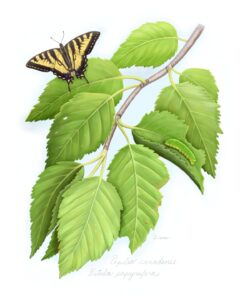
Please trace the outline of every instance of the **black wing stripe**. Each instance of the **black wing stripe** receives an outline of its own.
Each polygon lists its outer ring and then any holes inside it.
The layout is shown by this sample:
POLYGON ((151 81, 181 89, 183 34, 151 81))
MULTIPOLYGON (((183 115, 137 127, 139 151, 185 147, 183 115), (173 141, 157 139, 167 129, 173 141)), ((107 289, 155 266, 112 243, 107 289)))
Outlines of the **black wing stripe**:
POLYGON ((84 77, 84 72, 86 71, 87 65, 87 57, 85 56, 84 55, 82 59, 82 63, 81 65, 78 69, 77 71, 76 69, 76 76, 77 78, 81 78, 84 77))
POLYGON ((52 49, 50 50, 49 51, 50 57, 51 55, 54 60, 59 62, 59 61, 54 50, 52 49))
POLYGON ((80 40, 82 39, 80 37, 73 40, 76 42, 76 43, 78 47, 79 50, 81 46, 80 40))
POLYGON ((50 63, 52 63, 52 61, 50 57, 49 56, 49 51, 46 51, 44 52, 46 60, 50 63))
POLYGON ((72 40, 69 44, 73 55, 75 54, 75 50, 73 41, 72 40))
MULTIPOLYGON (((94 46, 100 35, 100 32, 93 32, 92 38, 89 44, 86 49, 85 54, 85 55, 90 54, 94 46)), ((91 34, 89 33, 88 33, 89 35, 91 34)))
POLYGON ((43 66, 37 65, 39 64, 34 64, 33 62, 29 61, 26 66, 30 68, 31 68, 45 72, 47 72, 51 71, 51 68, 43 66))

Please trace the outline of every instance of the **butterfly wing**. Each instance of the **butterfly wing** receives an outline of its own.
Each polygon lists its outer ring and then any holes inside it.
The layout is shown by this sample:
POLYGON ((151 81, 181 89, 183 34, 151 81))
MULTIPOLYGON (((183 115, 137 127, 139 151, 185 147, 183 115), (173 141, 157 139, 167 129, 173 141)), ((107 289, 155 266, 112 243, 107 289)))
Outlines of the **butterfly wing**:
POLYGON ((55 48, 53 49, 47 50, 33 57, 27 62, 26 66, 40 71, 47 72, 52 71, 56 76, 69 82, 72 81, 73 78, 70 73, 67 65, 61 52, 59 48, 55 48))
POLYGON ((77 37, 68 42, 65 46, 65 49, 67 52, 71 61, 72 66, 75 71, 76 77, 83 77, 87 66, 87 57, 86 57, 92 50, 96 42, 100 35, 100 32, 94 31, 90 32, 88 32, 77 37))

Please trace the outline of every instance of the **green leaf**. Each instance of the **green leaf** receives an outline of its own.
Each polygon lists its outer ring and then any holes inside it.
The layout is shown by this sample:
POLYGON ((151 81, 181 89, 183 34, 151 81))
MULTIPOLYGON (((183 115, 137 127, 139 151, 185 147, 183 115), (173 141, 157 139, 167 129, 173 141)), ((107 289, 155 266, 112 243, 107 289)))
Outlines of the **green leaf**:
POLYGON ((114 101, 111 95, 96 93, 79 93, 72 98, 69 102, 62 106, 61 110, 57 115, 51 127, 48 137, 49 138, 48 145, 48 154, 47 165, 51 165, 58 161, 64 161, 80 159, 87 153, 94 151, 104 142, 110 131, 114 121, 114 101))
POLYGON ((49 232, 49 228, 51 223, 52 216, 52 212, 57 200, 59 193, 71 182, 82 167, 80 164, 72 162, 60 162, 55 165, 45 169, 40 175, 38 180, 34 186, 32 192, 32 198, 33 200, 31 206, 30 213, 32 225, 31 226, 31 237, 32 243, 31 258, 42 244, 49 232))
POLYGON ((75 183, 64 193, 62 202, 60 206, 59 215, 59 222, 58 237, 60 242, 59 251, 59 264, 60 276, 81 268, 86 263, 100 258, 106 250, 111 248, 113 242, 118 236, 120 225, 120 211, 122 208, 121 200, 115 188, 110 183, 106 182, 99 177, 91 177, 75 183))
POLYGON ((177 33, 175 29, 171 24, 164 22, 157 22, 155 23, 147 23, 132 32, 128 38, 120 47, 114 55, 113 54, 112 61, 120 68, 124 68, 134 66, 151 66, 156 67, 162 65, 166 61, 172 57, 176 53, 178 46, 178 38, 177 33))
MULTIPOLYGON (((217 103, 218 99, 218 87, 217 87, 215 79, 209 70, 204 69, 190 68, 192 69, 188 69, 181 73, 179 80, 180 83, 187 82, 189 82, 195 85, 203 87, 209 94, 211 98, 215 100, 217 103)), ((219 126, 218 133, 223 133, 220 127, 219 126)), ((220 119, 220 114, 219 117, 220 119)))
POLYGON ((175 88, 171 86, 164 88, 158 98, 155 109, 161 111, 167 110, 175 114, 188 125, 187 138, 188 140, 195 148, 204 150, 206 161, 203 168, 211 175, 215 178, 216 160, 216 156, 218 148, 217 134, 219 130, 219 115, 218 104, 209 95, 204 88, 192 84, 187 82, 176 85, 175 88))
POLYGON ((42 259, 43 260, 50 258, 58 253, 59 249, 59 244, 58 237, 57 228, 53 231, 49 245, 45 254, 42 259))
POLYGON ((141 145, 132 145, 130 144, 123 148, 122 148, 114 158, 109 168, 108 181, 112 183, 116 188, 123 202, 123 208, 121 220, 121 225, 120 236, 128 236, 130 241, 129 247, 132 253, 144 242, 151 228, 154 228, 158 219, 158 207, 161 203, 161 195, 158 190, 168 181, 169 176, 166 168, 163 163, 159 160, 157 155, 151 150, 141 145))
MULTIPOLYGON (((88 84, 84 79, 75 79, 71 87, 71 92, 68 91, 67 84, 66 82, 60 79, 56 78, 50 81, 47 85, 44 91, 39 98, 39 101, 34 107, 25 121, 36 121, 41 120, 52 119, 60 110, 61 106, 69 101, 74 96, 80 92, 85 92, 102 93, 112 95, 123 88, 123 81, 121 78, 121 74, 116 66, 109 60, 102 59, 98 58, 91 58, 88 62, 88 66, 87 70, 85 74, 89 82, 88 84)), ((113 97, 116 105, 122 97, 122 93, 119 93, 113 97)))
POLYGON ((163 157, 169 160, 182 169, 197 185, 203 193, 203 176, 201 172, 201 168, 205 161, 205 156, 203 150, 199 150, 195 148, 187 141, 186 136, 188 130, 188 126, 181 120, 175 115, 167 111, 160 112, 156 111, 145 115, 141 121, 137 126, 139 129, 133 130, 133 136, 136 143, 142 144, 150 148, 163 157), (190 160, 180 151, 171 147, 167 146, 167 141, 170 141, 171 139, 175 139, 183 144, 193 154, 196 159, 196 162, 192 164, 190 160))
POLYGON ((64 192, 73 184, 83 179, 84 174, 84 170, 85 169, 81 168, 74 178, 64 189, 60 191, 58 197, 57 197, 55 205, 52 211, 52 217, 50 226, 48 232, 50 232, 54 230, 52 234, 50 242, 46 252, 42 260, 47 259, 53 256, 58 253, 59 245, 57 229, 58 218, 59 208, 62 201, 64 192))
POLYGON ((71 185, 77 181, 82 180, 84 175, 84 168, 81 168, 79 172, 76 175, 73 180, 60 191, 58 195, 56 200, 55 205, 52 211, 52 216, 51 223, 49 228, 49 232, 50 232, 56 227, 58 219, 58 214, 60 205, 63 197, 63 192, 64 194, 65 190, 69 188, 70 186, 71 185))
POLYGON ((195 85, 203 87, 209 94, 211 98, 217 101, 218 97, 218 87, 217 87, 215 79, 209 70, 197 68, 190 68, 181 73, 179 80, 180 83, 187 82, 189 82, 195 85))

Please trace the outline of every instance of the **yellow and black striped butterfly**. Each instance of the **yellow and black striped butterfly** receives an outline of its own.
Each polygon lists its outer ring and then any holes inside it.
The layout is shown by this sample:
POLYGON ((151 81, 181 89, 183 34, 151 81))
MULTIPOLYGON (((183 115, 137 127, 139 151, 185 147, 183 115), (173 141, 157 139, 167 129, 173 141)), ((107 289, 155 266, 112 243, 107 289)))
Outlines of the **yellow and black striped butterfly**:
POLYGON ((91 31, 76 37, 70 41, 64 46, 62 43, 59 43, 59 48, 50 49, 40 53, 32 58, 27 62, 26 66, 43 72, 47 72, 52 71, 57 77, 67 81, 69 90, 69 84, 73 82, 74 75, 78 78, 84 78, 87 80, 84 74, 86 70, 87 66, 87 56, 92 50, 98 38, 99 38, 100 32, 95 31, 91 31))

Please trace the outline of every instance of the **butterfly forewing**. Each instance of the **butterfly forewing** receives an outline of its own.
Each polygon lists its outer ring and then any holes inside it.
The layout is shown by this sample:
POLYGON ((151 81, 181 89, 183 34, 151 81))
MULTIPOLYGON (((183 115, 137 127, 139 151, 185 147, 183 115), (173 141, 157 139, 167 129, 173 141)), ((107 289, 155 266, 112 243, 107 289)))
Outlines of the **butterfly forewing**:
POLYGON ((43 52, 33 57, 28 61, 26 65, 27 67, 39 70, 45 72, 51 71, 54 66, 55 62, 53 62, 49 56, 50 51, 55 49, 51 49, 43 52))
POLYGON ((27 66, 28 67, 42 71, 46 72, 51 71, 60 78, 64 79, 68 79, 69 72, 68 68, 65 62, 61 52, 60 49, 56 48, 55 49, 51 49, 43 52, 35 56, 31 59, 28 61, 27 66))

